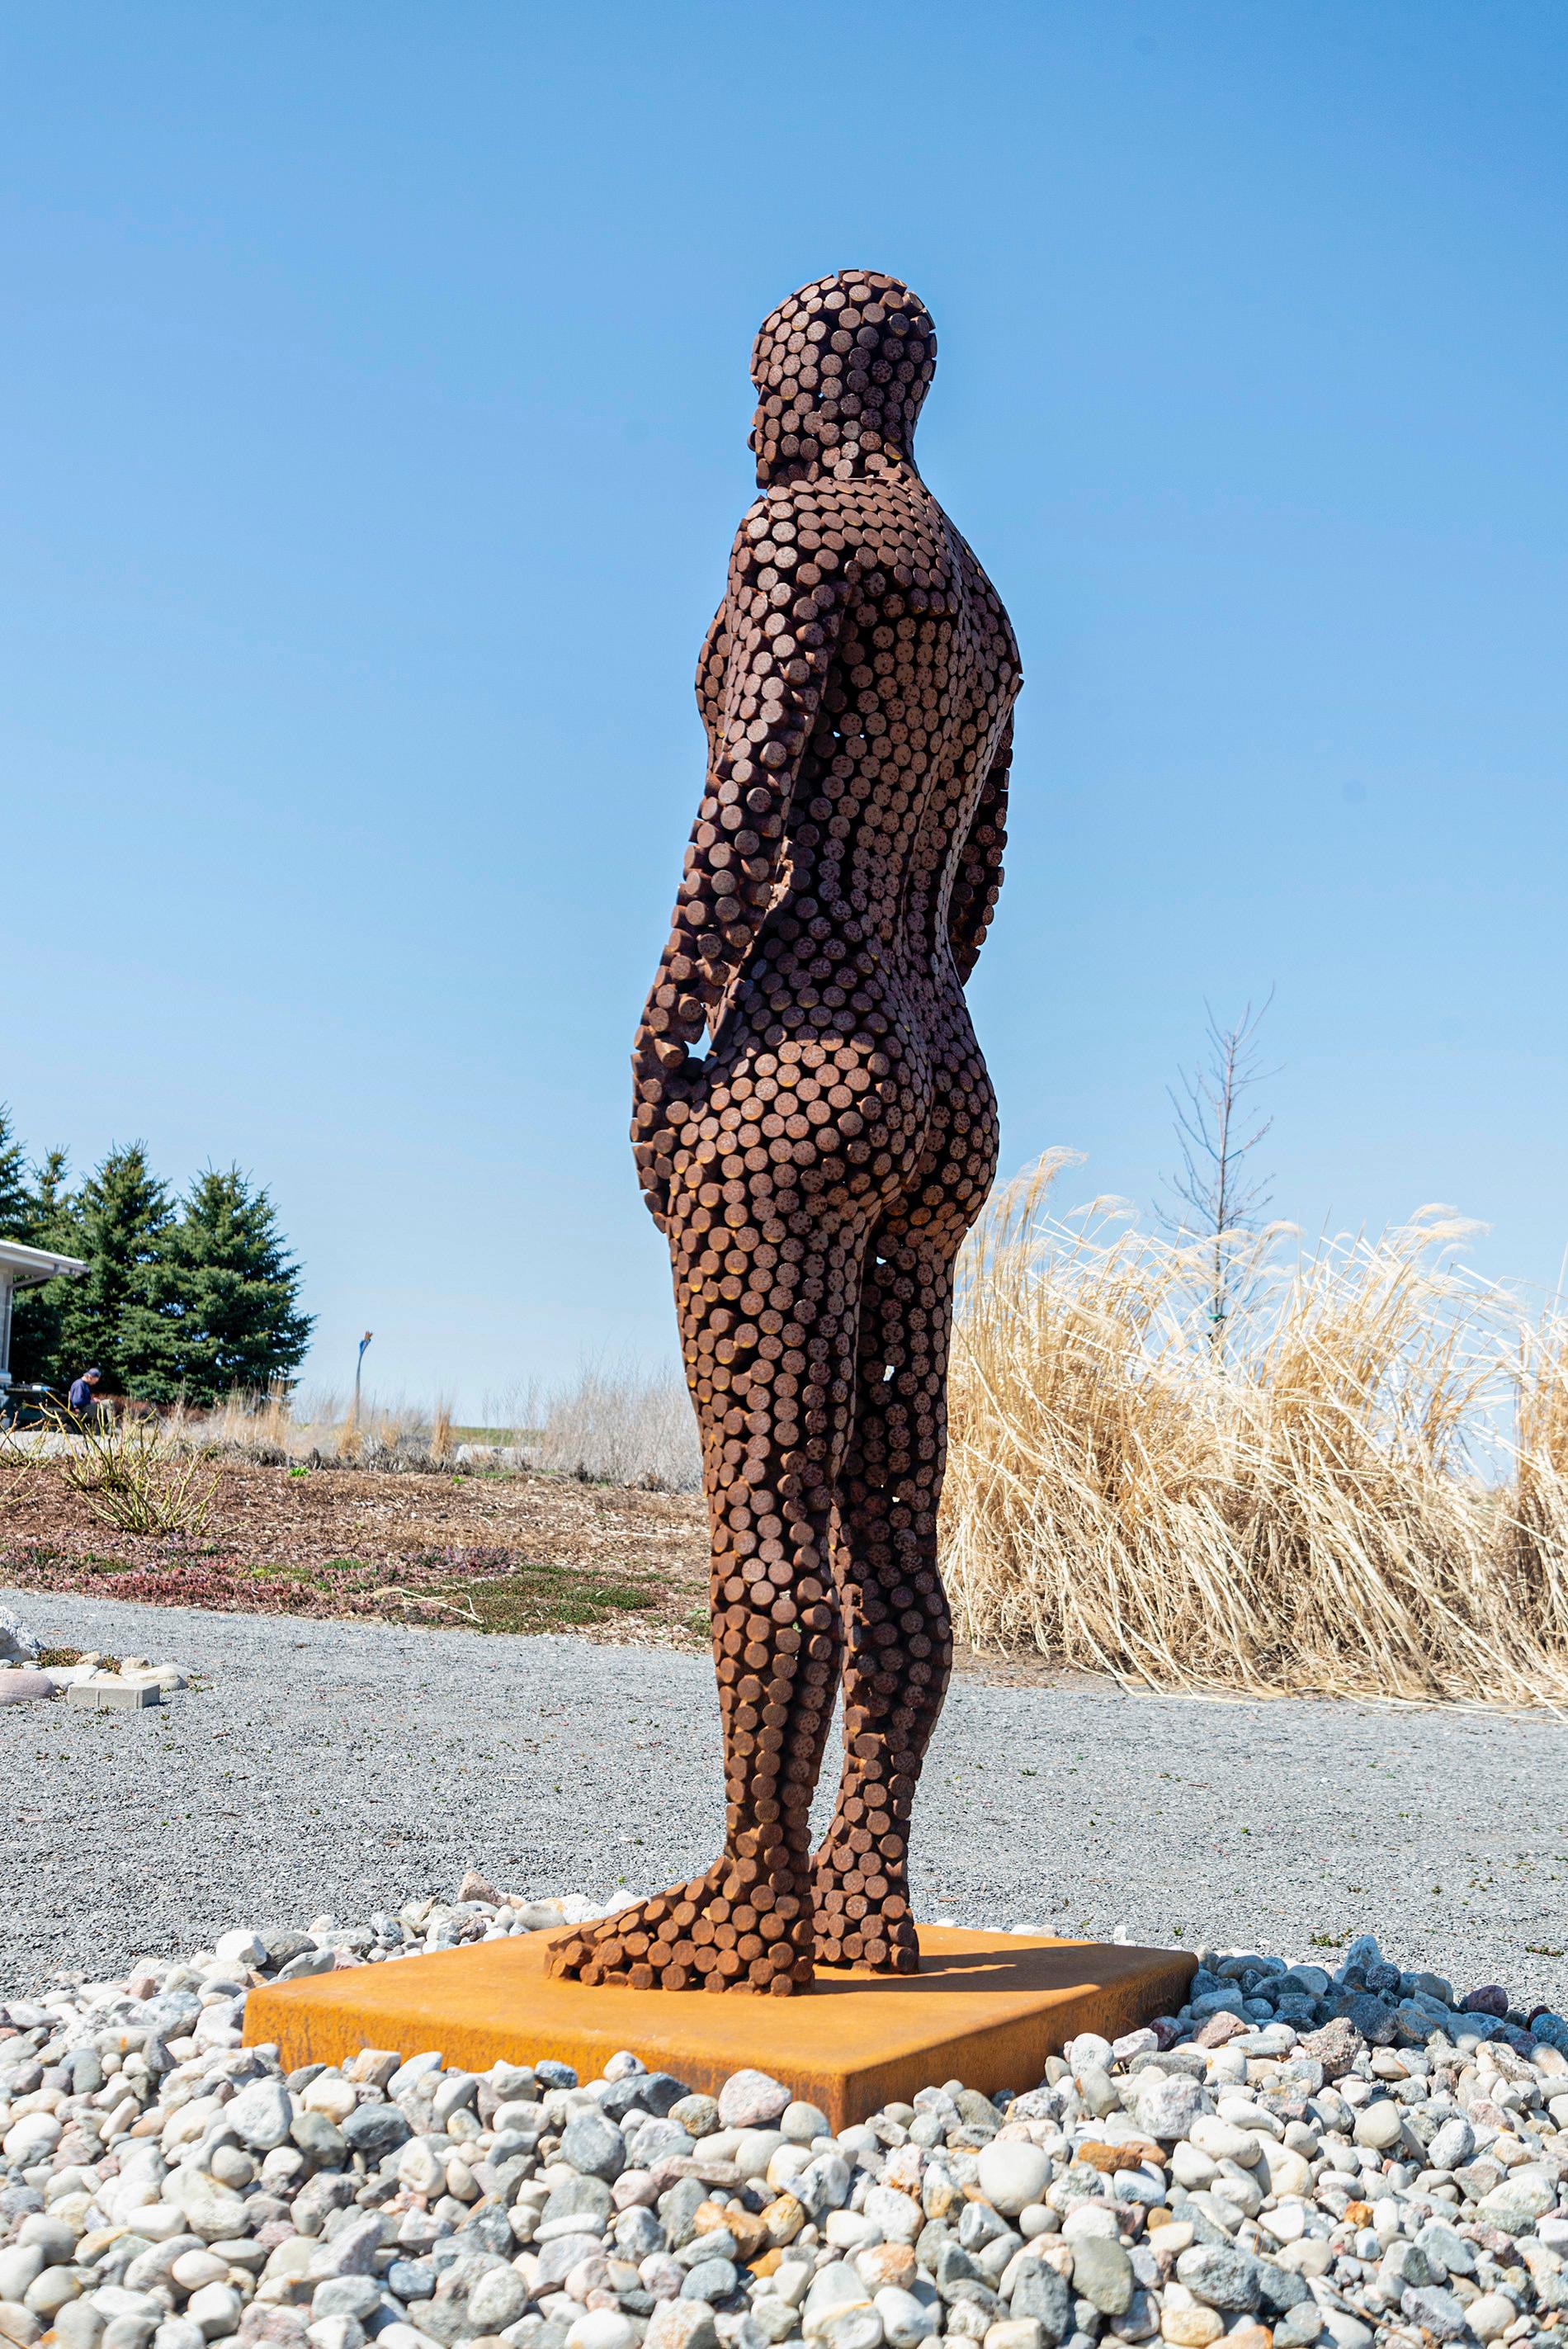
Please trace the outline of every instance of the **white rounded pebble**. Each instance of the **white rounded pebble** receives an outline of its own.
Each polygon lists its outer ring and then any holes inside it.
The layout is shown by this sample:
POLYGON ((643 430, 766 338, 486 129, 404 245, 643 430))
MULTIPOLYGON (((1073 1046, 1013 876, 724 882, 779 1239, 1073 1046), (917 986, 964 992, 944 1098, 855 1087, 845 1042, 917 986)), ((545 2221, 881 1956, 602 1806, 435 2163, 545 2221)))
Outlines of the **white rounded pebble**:
POLYGON ((294 2114, 289 2093, 280 2079, 264 2077, 245 2086, 222 2111, 225 2123, 253 2152, 266 2153, 283 2145, 288 2137, 294 2114))
POLYGON ((240 1966, 249 1970, 264 1965, 267 1954, 265 1946, 255 1933, 242 1929, 224 1933, 214 1943, 214 1954, 222 1963, 240 1966))
POLYGON ((934 2297, 928 2303, 901 2287, 888 2286, 876 2292, 874 2306, 882 2322, 885 2338, 891 2349, 913 2349, 937 2333, 940 2323, 940 2304, 934 2297))
POLYGON ((873 2219, 864 2212, 851 2209, 833 2209, 827 2213, 821 2227, 822 2237, 831 2248, 852 2252, 872 2248, 882 2240, 882 2230, 873 2219))
POLYGON ((193 2168, 176 2173, 181 2190, 181 2206, 191 2231, 209 2241, 236 2237, 244 2231, 246 2220, 245 2205, 241 2195, 209 2174, 193 2168))
POLYGON ((328 2072, 307 2084, 300 2100, 306 2109, 321 2113, 335 2123, 340 2123, 356 2108, 358 2098, 353 2084, 328 2072))
POLYGON ((20 2168, 35 2163, 52 2153, 63 2135, 62 2125, 51 2112, 38 2111, 26 2114, 12 2125, 0 2142, 8 2159, 20 2168))
POLYGON ((925 2214, 918 2201, 899 2189, 878 2183, 867 2190, 862 2207, 864 2216, 875 2223, 883 2240, 894 2243, 913 2244, 925 2225, 925 2214))
POLYGON ((764 2178, 770 2160, 787 2140, 778 2128, 750 2127, 739 2130, 732 2158, 742 2179, 764 2178))
POLYGON ((788 2088, 769 2075, 757 2069, 743 2069, 729 2075, 723 2085, 717 2100, 721 2127, 727 2128, 757 2128, 774 2123, 792 2101, 788 2088))
POLYGON ((0 2248, 0 2302, 18 2303, 47 2263, 45 2249, 35 2241, 0 2248))
POLYGON ((184 2212, 172 2204, 159 2200, 143 2206, 134 2212, 134 2230, 154 2242, 168 2241, 175 2236, 188 2231, 184 2212))
POLYGON ((1201 2114, 1192 2123, 1188 2134, 1188 2141, 1216 2162, 1230 2160, 1247 2167, 1260 2158, 1261 2141, 1222 2116, 1201 2114))
POLYGON ((1357 2116, 1354 2133, 1357 2144, 1379 2151, 1386 2151, 1398 2142, 1403 2131, 1403 2109, 1390 2099, 1381 2099, 1367 2106, 1357 2116))
POLYGON ((1270 2138, 1253 2141, 1262 2147, 1256 2167, 1266 2178, 1268 2191, 1277 2197, 1303 2195, 1310 2191, 1313 2176, 1310 2163, 1302 2154, 1287 2147, 1274 2144, 1270 2138))
POLYGON ((170 2270, 172 2280, 187 2292, 194 2292, 210 2283, 225 2281, 228 2273, 228 2263, 208 2249, 181 2253, 173 2262, 170 2270))
POLYGON ((1501 2292, 1488 2292, 1480 2295, 1467 2305, 1466 2317, 1470 2328, 1481 2342, 1494 2340, 1517 2320, 1520 2313, 1516 2303, 1501 2292))
POLYGON ((630 2318, 617 2310, 599 2308, 588 2310, 572 2323, 566 2333, 564 2349, 633 2349, 637 2338, 636 2330, 630 2318))
POLYGON ((187 2304, 185 2313, 189 2321, 200 2326, 205 2338, 211 2340, 232 2333, 237 2328, 243 2309, 238 2292, 228 2282, 211 2282, 194 2292, 187 2304))
POLYGON ((183 2316, 168 2318, 160 2325, 153 2336, 153 2349, 204 2349, 206 2337, 199 2324, 183 2316))
POLYGON ((1072 2243, 1090 2238, 1115 2240, 1119 2234, 1118 2219, 1103 2203, 1092 2202, 1081 2204, 1068 2211, 1063 2221, 1062 2233, 1065 2240, 1072 2243))
POLYGON ((81 2290, 81 2281, 76 2271, 68 2265, 52 2265, 45 2268, 28 2288, 23 2302, 30 2312, 49 2325, 64 2306, 77 2297, 81 2290))
POLYGON ((978 2180, 981 2193, 1003 2215, 1014 2218, 1026 2207, 1040 2200, 1052 2175, 1052 2160, 1041 2148, 1028 2141, 1000 2138, 983 2147, 978 2156, 978 2180))
POLYGON ((844 2311, 828 2323, 820 2336, 827 2349, 882 2349, 884 2332, 882 2317, 874 2305, 844 2311))
POLYGON ((851 2310, 871 2307, 872 2296, 857 2270, 846 2261, 833 2261, 818 2271, 811 2283, 805 2301, 802 2331, 807 2339, 819 2338, 834 2318, 851 2310))

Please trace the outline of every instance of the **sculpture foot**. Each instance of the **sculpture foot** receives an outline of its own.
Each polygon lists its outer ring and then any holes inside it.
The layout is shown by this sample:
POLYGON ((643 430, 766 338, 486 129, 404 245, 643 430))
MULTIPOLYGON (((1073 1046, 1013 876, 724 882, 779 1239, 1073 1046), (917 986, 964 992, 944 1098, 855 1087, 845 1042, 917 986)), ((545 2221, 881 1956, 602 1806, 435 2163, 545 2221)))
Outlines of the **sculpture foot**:
POLYGON ((799 1893, 773 1882, 753 1863, 727 1855, 699 1878, 579 1928, 551 1949, 547 1971, 558 1978, 643 1990, 721 1990, 750 1994, 789 1995, 810 1988, 812 1981, 811 1927, 808 1905, 799 1893))
POLYGON ((884 1871, 881 1880, 887 1889, 872 1892, 866 1890, 861 1860, 853 1853, 836 1851, 831 1835, 813 1861, 811 1882, 815 1957, 819 1963, 852 1966, 879 1972, 914 1973, 919 1966, 918 1942, 902 1870, 894 1879, 884 1871))

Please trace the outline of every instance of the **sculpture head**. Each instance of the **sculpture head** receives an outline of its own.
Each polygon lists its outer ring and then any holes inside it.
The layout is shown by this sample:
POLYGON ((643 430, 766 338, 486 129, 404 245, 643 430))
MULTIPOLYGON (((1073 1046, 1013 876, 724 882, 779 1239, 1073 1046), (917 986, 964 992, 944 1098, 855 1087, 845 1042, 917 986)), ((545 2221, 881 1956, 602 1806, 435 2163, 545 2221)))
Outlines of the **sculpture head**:
POLYGON ((792 295, 766 318, 754 345, 750 373, 759 398, 750 436, 760 487, 822 471, 846 480, 886 461, 913 461, 913 428, 935 365, 936 332, 925 306, 899 281, 876 272, 851 270, 836 273, 792 295))

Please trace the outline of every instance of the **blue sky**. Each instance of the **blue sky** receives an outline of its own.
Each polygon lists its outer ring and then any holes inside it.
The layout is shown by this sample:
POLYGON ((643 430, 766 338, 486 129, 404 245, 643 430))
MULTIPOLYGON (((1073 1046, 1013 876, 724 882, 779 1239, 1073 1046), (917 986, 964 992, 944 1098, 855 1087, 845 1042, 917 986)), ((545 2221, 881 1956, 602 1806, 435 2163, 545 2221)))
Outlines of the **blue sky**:
POLYGON ((1443 1199, 1491 1226, 1476 1258, 1492 1274, 1552 1284, 1568 1236, 1563 364, 1568 16, 1555 0, 923 5, 360 5, 171 6, 14 14, 5 43, 2 659, 5 895, 0 1091, 35 1146, 67 1141, 79 1164, 139 1134, 170 1176, 234 1157, 273 1186, 321 1319, 312 1375, 345 1381, 366 1325, 381 1387, 459 1401, 598 1355, 674 1350, 664 1247, 638 1205, 625 1141, 628 1039, 660 946, 702 765, 690 677, 749 483, 746 354, 765 310, 797 284, 851 263, 904 275, 935 314, 943 356, 922 430, 923 468, 1003 590, 1025 655, 1008 887, 971 997, 1002 1100, 1006 1166, 1061 1143, 1088 1155, 1078 1186, 1148 1201, 1173 1154, 1165 1088, 1204 1022, 1270 988, 1277 1212, 1372 1226, 1443 1199))

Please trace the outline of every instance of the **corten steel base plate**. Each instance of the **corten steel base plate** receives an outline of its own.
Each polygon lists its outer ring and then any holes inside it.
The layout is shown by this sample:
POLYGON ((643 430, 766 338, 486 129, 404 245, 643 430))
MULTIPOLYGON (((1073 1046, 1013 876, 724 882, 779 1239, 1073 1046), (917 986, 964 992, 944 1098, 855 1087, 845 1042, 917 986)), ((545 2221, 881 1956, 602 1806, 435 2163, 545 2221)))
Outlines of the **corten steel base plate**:
POLYGON ((899 1977, 820 1967, 812 1991, 786 1999, 705 1991, 643 1992, 551 1978, 544 1971, 551 1933, 345 1970, 252 1991, 246 2006, 246 2043, 276 2044, 286 2070, 312 2062, 340 2064, 366 2045, 407 2056, 435 2048, 451 2066, 480 2070, 501 2059, 520 2064, 552 2057, 593 2078, 614 2052, 626 2048, 696 2089, 715 2093, 730 2073, 752 2065, 770 2073, 824 2110, 836 2129, 953 2075, 981 2090, 1033 2087, 1047 2056, 1081 2030, 1113 2037, 1181 2004, 1196 1961, 1183 1952, 920 1926, 921 1971, 899 1977))

